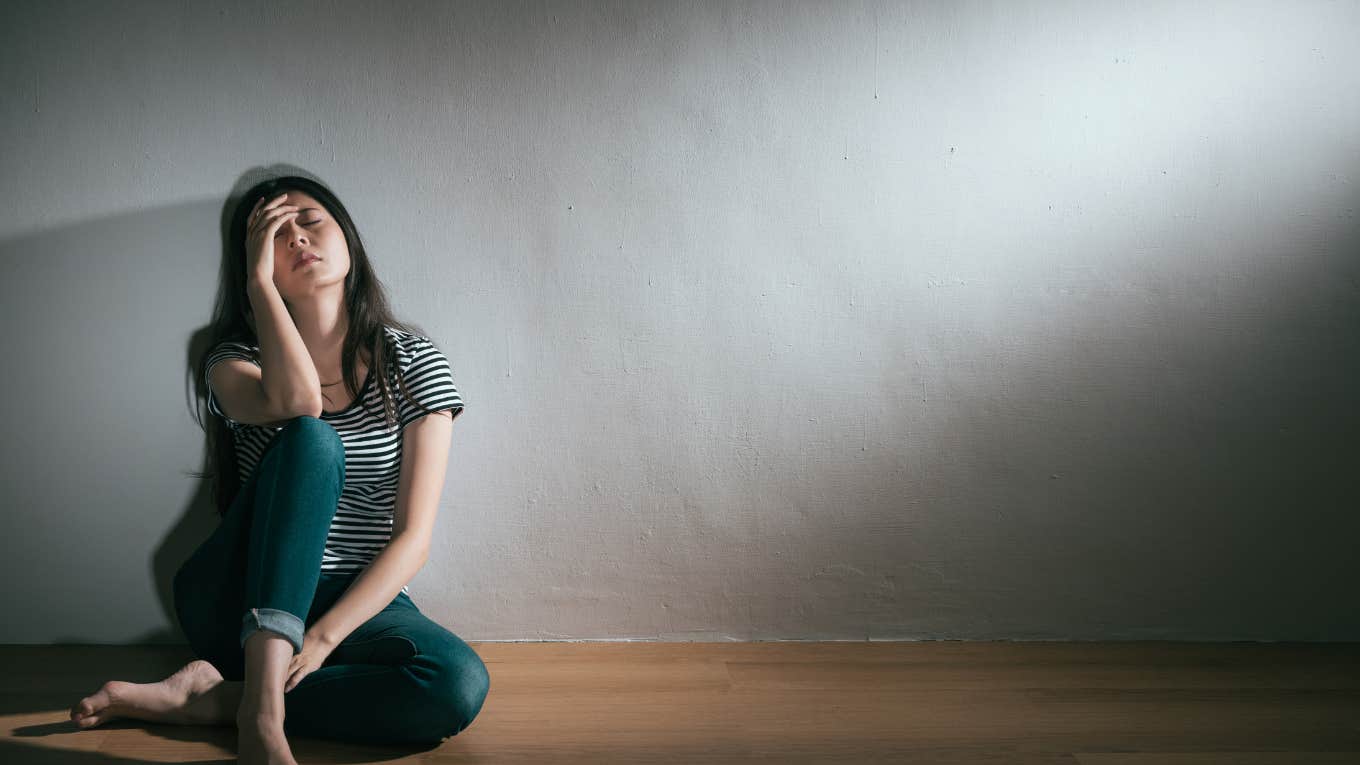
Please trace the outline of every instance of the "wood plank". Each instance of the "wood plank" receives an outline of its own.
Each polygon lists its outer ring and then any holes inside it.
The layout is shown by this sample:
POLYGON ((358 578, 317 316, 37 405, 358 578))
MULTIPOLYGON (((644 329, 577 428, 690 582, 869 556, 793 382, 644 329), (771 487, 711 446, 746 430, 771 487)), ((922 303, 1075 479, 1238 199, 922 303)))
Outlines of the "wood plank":
MULTIPOLYGON (((492 693, 474 725, 437 747, 379 747, 297 738, 290 742, 299 761, 322 763, 744 763, 1017 763, 1021 765, 1180 765, 1293 763, 1321 765, 1360 762, 1360 644, 1013 643, 763 643, 474 643, 492 675, 492 693)), ((70 705, 111 678, 143 683, 162 679, 193 658, 183 646, 0 646, 0 763, 55 763, 224 761, 235 757, 235 727, 184 727, 124 720, 82 732, 66 719, 70 705)))

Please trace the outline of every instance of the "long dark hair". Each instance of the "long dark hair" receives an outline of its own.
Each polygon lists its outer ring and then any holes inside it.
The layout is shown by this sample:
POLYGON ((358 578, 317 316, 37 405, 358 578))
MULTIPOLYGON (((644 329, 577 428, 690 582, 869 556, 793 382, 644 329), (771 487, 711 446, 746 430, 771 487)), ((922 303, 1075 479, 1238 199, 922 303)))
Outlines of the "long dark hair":
MULTIPOLYGON (((384 326, 423 336, 427 334, 417 325, 398 321, 392 314, 386 292, 373 270, 354 221, 334 193, 318 181, 296 175, 271 178, 254 185, 237 199, 224 236, 225 247, 220 281, 205 348, 197 360, 194 372, 199 401, 206 401, 206 361, 217 345, 226 340, 258 345, 252 307, 247 293, 246 220, 258 199, 271 199, 286 191, 301 191, 311 196, 325 208, 341 228, 347 240, 351 265, 344 283, 344 306, 348 312, 349 328, 342 346, 342 376, 350 390, 360 391, 356 367, 360 352, 369 360, 370 377, 380 388, 384 419, 390 428, 396 424, 396 411, 393 381, 404 398, 426 413, 432 412, 411 396, 384 326)), ((213 478, 213 492, 218 514, 224 516, 241 488, 233 434, 221 417, 208 417, 209 471, 192 474, 200 478, 213 478)), ((201 428, 205 424, 200 410, 196 414, 201 428)))

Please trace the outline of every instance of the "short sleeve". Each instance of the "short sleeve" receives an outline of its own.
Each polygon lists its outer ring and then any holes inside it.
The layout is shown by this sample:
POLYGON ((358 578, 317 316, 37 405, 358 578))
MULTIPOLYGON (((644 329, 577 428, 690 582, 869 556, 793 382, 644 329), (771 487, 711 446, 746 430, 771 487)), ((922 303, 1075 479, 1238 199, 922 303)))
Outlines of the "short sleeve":
POLYGON ((242 359, 260 365, 250 347, 242 343, 227 341, 216 346, 207 359, 205 366, 205 384, 207 392, 207 407, 211 413, 222 418, 233 432, 243 425, 229 417, 222 411, 213 392, 210 377, 211 370, 217 363, 229 359, 242 359))
MULTIPOLYGON (((412 336, 409 342, 403 368, 403 374, 406 387, 415 401, 432 411, 450 411, 452 418, 456 418, 464 408, 460 394, 454 383, 449 363, 445 355, 427 338, 412 336)), ((427 413, 404 397, 400 397, 399 418, 402 428, 427 413)))

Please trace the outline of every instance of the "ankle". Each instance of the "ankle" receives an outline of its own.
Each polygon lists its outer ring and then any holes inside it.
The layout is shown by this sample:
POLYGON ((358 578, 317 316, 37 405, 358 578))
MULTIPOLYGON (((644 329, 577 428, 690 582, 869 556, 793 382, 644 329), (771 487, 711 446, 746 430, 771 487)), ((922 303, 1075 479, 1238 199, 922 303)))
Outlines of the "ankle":
POLYGON ((282 727, 285 716, 283 704, 261 700, 242 700, 236 714, 238 727, 250 727, 263 730, 282 727))

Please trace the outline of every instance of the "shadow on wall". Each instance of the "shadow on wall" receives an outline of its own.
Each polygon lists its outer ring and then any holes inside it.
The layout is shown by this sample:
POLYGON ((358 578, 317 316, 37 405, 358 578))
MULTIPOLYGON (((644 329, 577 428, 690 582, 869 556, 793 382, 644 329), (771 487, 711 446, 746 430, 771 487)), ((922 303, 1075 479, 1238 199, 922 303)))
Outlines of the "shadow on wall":
MULTIPOLYGON (((983 285, 926 280, 864 319, 858 353, 877 354, 879 375, 859 390, 802 388, 799 418, 765 420, 787 430, 727 443, 727 472, 693 480, 722 480, 750 506, 789 508, 781 527, 722 543, 749 548, 731 594, 749 615, 750 640, 813 635, 836 638, 1355 639, 1360 615, 1349 606, 1360 571, 1349 551, 1360 528, 1355 461, 1360 423, 1353 392, 1360 366, 1360 233, 1348 222, 1224 245, 1205 230, 1168 231, 1152 252, 1103 241, 1069 242, 1073 259, 1037 276, 1021 271, 1039 267, 1018 257, 994 268, 983 285), (836 423, 828 403, 851 396, 883 407, 881 415, 836 423), (956 310, 965 291, 987 287, 989 318, 956 310), (933 319, 923 326, 898 321, 909 307, 933 319), (1003 320, 1023 316, 1029 337, 1003 320)), ((174 317, 207 316, 216 284, 202 275, 220 256, 218 199, 94 221, 0 243, 0 318, 8 328, 9 358, 42 359, 42 375, 14 375, 0 404, 7 422, 45 421, 28 439, 5 439, 0 466, 12 520, 27 530, 2 542, 11 581, 29 581, 53 556, 68 556, 72 575, 11 593, 12 607, 108 608, 109 584, 89 585, 103 573, 119 574, 118 551, 149 528, 167 525, 163 496, 189 472, 184 455, 203 455, 203 435, 183 428, 184 409, 167 399, 167 380, 186 379, 206 340, 200 332, 179 360, 163 354, 184 340, 174 317)), ((175 623, 170 586, 174 572, 217 524, 207 482, 189 481, 190 494, 153 555, 150 572, 170 623, 175 623)), ((136 643, 183 643, 177 628, 139 635, 136 643)), ((1291 231, 1281 219, 1248 223, 1291 231)), ((656 455, 678 446, 656 442, 656 455)))
MULTIPOLYGON (((207 200, 83 223, 0 243, 0 259, 8 277, 0 281, 0 317, 18 330, 8 335, 9 356, 42 360, 43 375, 26 375, 15 383, 19 395, 0 404, 6 417, 23 418, 35 410, 50 413, 23 449, 5 445, 3 472, 7 498, 31 531, 21 540, 12 537, 5 545, 18 571, 45 571, 40 562, 65 554, 70 578, 53 580, 48 596, 97 612, 109 608, 107 579, 125 573, 118 549, 168 521, 165 495, 186 484, 193 492, 183 500, 177 522, 156 550, 150 572, 173 625, 170 584, 175 569, 216 525, 207 484, 182 478, 203 465, 185 465, 185 455, 206 459, 204 434, 184 429, 185 399, 171 399, 174 380, 188 381, 189 369, 203 339, 199 335, 182 356, 165 354, 184 343, 183 317, 207 317, 216 283, 203 275, 220 261, 221 242, 214 234, 222 202, 207 200)), ((137 638, 137 643, 181 642, 176 630, 156 629, 137 638)), ((89 637, 77 635, 69 642, 87 642, 89 637)))
MULTIPOLYGON (((207 325, 193 332, 186 355, 170 365, 163 351, 183 342, 184 328, 178 317, 210 316, 218 279, 204 280, 210 264, 220 266, 224 245, 219 235, 232 211, 219 199, 124 215, 43 232, 0 243, 0 259, 7 276, 0 285, 0 316, 12 326, 29 328, 9 335, 10 357, 43 359, 44 374, 16 381, 16 396, 2 404, 5 416, 22 421, 30 411, 52 412, 47 429, 36 431, 23 450, 4 446, 6 499, 19 509, 32 533, 6 543, 14 573, 43 570, 40 562, 63 550, 71 557, 70 579, 53 581, 54 597, 99 598, 106 588, 89 586, 102 572, 120 573, 119 542, 165 523, 165 483, 188 476, 191 494, 152 556, 150 573, 169 623, 176 624, 171 581, 181 565, 218 525, 211 481, 190 475, 208 471, 207 434, 196 429, 184 444, 144 440, 143 434, 183 433, 181 416, 199 408, 205 423, 211 417, 194 371, 210 340, 207 325), (165 398, 168 382, 182 378, 185 409, 165 398), (184 465, 185 454, 199 455, 200 464, 191 468, 184 465), (69 532, 73 522, 83 531, 74 539, 69 532)), ((245 172, 230 193, 231 200, 266 175, 310 174, 293 166, 279 165, 245 172)), ((152 629, 131 640, 132 644, 184 644, 178 627, 152 629)), ((88 635, 56 637, 55 644, 89 642, 88 635)), ((97 600, 87 605, 96 611, 109 605, 97 600)))

